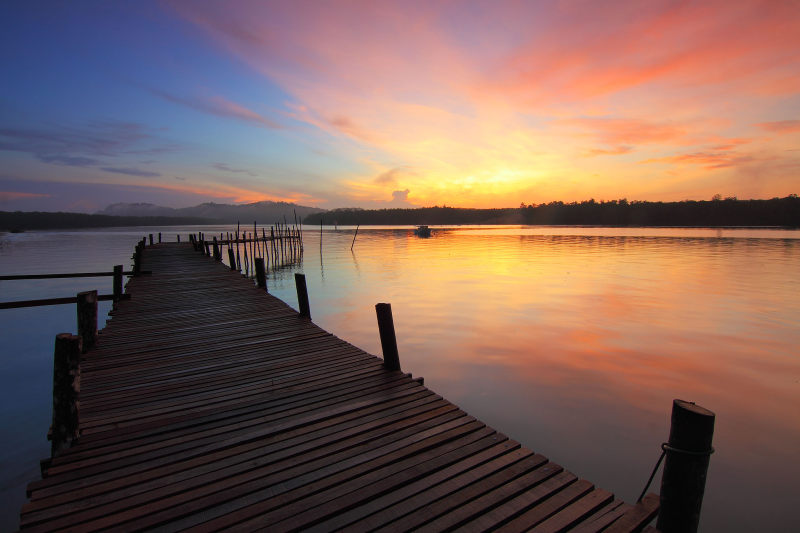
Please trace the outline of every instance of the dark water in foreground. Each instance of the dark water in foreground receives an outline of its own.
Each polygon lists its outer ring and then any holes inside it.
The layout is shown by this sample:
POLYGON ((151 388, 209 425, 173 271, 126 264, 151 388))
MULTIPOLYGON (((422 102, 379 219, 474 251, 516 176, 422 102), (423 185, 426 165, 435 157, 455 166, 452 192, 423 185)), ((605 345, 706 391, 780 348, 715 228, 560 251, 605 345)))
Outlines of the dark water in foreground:
MULTIPOLYGON (((314 322, 369 352, 380 354, 373 304, 391 301, 403 369, 426 379, 426 385, 507 435, 630 502, 638 496, 668 434, 671 400, 677 398, 695 401, 717 413, 717 424, 701 525, 704 531, 799 531, 800 518, 793 507, 799 498, 800 402, 800 231, 631 228, 466 227, 434 230, 432 239, 416 239, 409 228, 360 228, 352 253, 353 229, 325 229, 321 254, 318 231, 307 231, 303 265, 296 269, 306 273, 314 322)), ((13 529, 27 482, 38 477, 38 461, 50 452, 45 436, 50 418, 53 337, 59 332, 76 330, 73 305, 0 311, 0 369, 7 385, 0 392, 0 500, 3 510, 0 530, 13 529)), ((0 274, 108 270, 115 264, 129 265, 134 242, 157 228, 0 234, 0 274)), ((68 296, 89 288, 111 293, 111 278, 0 282, 0 300, 68 296)), ((292 269, 270 273, 269 291, 296 308, 292 269)), ((163 229, 169 240, 199 228, 163 229)), ((230 228, 202 228, 209 234, 230 228)), ((111 306, 101 302, 101 317, 111 306)))

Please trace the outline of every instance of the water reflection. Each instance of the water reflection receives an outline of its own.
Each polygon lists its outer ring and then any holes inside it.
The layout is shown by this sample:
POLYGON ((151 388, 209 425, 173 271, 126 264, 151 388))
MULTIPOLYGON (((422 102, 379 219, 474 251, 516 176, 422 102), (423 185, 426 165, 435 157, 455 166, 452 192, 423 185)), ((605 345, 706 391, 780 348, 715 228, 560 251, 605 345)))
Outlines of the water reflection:
MULTIPOLYGON (((717 412, 716 453, 712 458, 702 524, 705 530, 799 530, 800 519, 786 511, 799 496, 794 484, 800 470, 794 455, 800 444, 800 424, 795 413, 800 397, 800 364, 796 348, 800 341, 800 282, 795 275, 800 265, 800 234, 791 231, 734 229, 478 227, 435 228, 431 239, 415 238, 412 227, 360 228, 356 245, 351 249, 354 227, 305 231, 305 256, 302 265, 270 271, 269 291, 297 308, 293 272, 305 271, 314 322, 371 353, 381 353, 373 304, 391 301, 403 369, 425 377, 427 385, 506 434, 630 501, 637 497, 667 435, 672 398, 693 400, 717 412)), ((47 449, 43 436, 49 422, 49 389, 53 335, 75 329, 73 308, 44 308, 4 313, 3 345, 13 347, 14 356, 3 355, 3 369, 13 382, 2 398, 5 433, 25 416, 34 421, 20 434, 2 436, 15 449, 26 449, 31 471, 47 449)), ((95 232, 47 232, 0 237, 0 272, 66 270, 104 270, 117 263, 128 264, 133 244, 152 228, 95 232)), ((2 300, 68 295, 97 286, 98 280, 87 280, 88 287, 54 279, 52 284, 0 285, 2 300)), ((5 449, 2 465, 12 465, 21 459, 5 449)), ((184 236, 197 228, 168 229, 184 236)), ((228 228, 202 228, 210 234, 232 230, 228 228)))

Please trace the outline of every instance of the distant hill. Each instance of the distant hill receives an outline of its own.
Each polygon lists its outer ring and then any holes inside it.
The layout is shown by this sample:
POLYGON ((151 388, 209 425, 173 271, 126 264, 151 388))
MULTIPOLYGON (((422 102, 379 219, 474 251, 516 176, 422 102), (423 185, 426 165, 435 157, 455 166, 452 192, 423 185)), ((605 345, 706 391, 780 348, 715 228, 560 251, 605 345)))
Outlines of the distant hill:
POLYGON ((218 223, 233 224, 239 221, 246 225, 255 221, 261 224, 271 224, 275 222, 294 221, 295 212, 299 221, 311 214, 325 212, 318 208, 297 205, 292 203, 264 201, 247 204, 221 204, 210 202, 191 207, 181 208, 170 208, 147 203, 120 203, 112 204, 97 213, 98 215, 121 216, 151 216, 174 217, 188 217, 208 219, 218 223))

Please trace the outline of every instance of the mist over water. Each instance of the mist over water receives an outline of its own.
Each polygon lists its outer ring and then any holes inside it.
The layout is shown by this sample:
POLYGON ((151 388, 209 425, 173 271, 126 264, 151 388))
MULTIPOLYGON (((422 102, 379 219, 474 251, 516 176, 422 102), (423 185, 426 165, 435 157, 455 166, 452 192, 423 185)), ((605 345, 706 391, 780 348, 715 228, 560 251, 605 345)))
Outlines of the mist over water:
MULTIPOLYGON (((425 385, 505 434, 631 503, 640 493, 668 435, 672 398, 694 401, 718 414, 701 524, 705 531, 799 530, 800 520, 792 508, 798 497, 800 422, 796 413, 800 398, 800 280, 800 232, 768 229, 509 227, 435 228, 431 239, 416 238, 410 228, 360 228, 351 252, 354 228, 325 228, 320 238, 319 228, 306 228, 303 264, 268 273, 268 290, 297 309, 293 272, 306 273, 313 321, 323 328, 372 353, 380 355, 374 303, 391 302, 403 370, 425 378, 425 385)), ((53 341, 57 333, 76 330, 74 305, 0 310, 2 353, 0 366, 7 383, 0 393, 1 422, 0 488, 4 511, 0 529, 13 529, 27 482, 38 478, 38 461, 50 454, 45 437, 50 420, 53 341)), ((111 270, 116 263, 128 267, 135 242, 158 228, 126 228, 103 230, 0 234, 0 274, 111 270)), ((111 277, 36 281, 0 281, 1 301, 66 296, 90 289, 111 293, 111 277)), ((162 228, 164 241, 201 230, 209 236, 231 227, 162 228)), ((105 318, 111 304, 101 301, 99 314, 105 318)), ((658 493, 659 472, 650 490, 658 493)))

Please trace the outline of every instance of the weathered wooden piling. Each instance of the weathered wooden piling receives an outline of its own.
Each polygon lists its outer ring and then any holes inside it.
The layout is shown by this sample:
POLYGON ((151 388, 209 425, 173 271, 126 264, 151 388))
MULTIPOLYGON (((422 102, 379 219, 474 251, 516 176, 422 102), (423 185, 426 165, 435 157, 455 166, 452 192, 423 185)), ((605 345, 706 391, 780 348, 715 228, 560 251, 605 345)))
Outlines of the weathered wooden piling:
POLYGON ((236 261, 233 250, 229 244, 228 249, 228 256, 230 269, 233 271, 237 270, 236 261))
POLYGON ((714 413, 692 402, 675 399, 673 403, 669 441, 663 445, 666 456, 660 492, 660 509, 656 528, 663 533, 693 533, 697 531, 710 456, 713 452, 712 442, 715 418, 714 413))
POLYGON ((375 305, 384 362, 384 365, 390 370, 395 370, 399 371, 401 369, 391 308, 391 304, 387 303, 379 303, 375 305))
POLYGON ((55 339, 53 385, 53 405, 51 430, 47 437, 51 440, 51 456, 68 447, 78 436, 79 407, 78 396, 80 388, 80 367, 79 363, 82 350, 82 341, 81 337, 67 333, 62 333, 57 335, 55 339))
POLYGON ((158 234, 158 243, 161 244, 162 242, 162 234, 160 231, 158 234))
POLYGON ((221 249, 217 240, 217 236, 213 236, 213 258, 217 261, 221 261, 222 259, 221 249))
POLYGON ((295 273, 296 291, 297 291, 299 311, 299 316, 302 318, 310 319, 310 308, 305 275, 299 273, 295 273))
POLYGON ((267 288, 266 276, 264 259, 260 257, 256 257, 254 261, 257 282, 257 286, 266 290, 267 288))
POLYGON ((151 247, 154 243, 154 240, 153 235, 151 232, 149 235, 149 244, 151 247))
POLYGON ((96 343, 98 336, 97 325, 98 303, 98 294, 96 290, 77 293, 77 322, 78 334, 82 340, 82 345, 84 353, 93 348, 96 343))
POLYGON ((123 286, 123 265, 114 265, 113 288, 113 302, 118 302, 122 296, 123 286))

